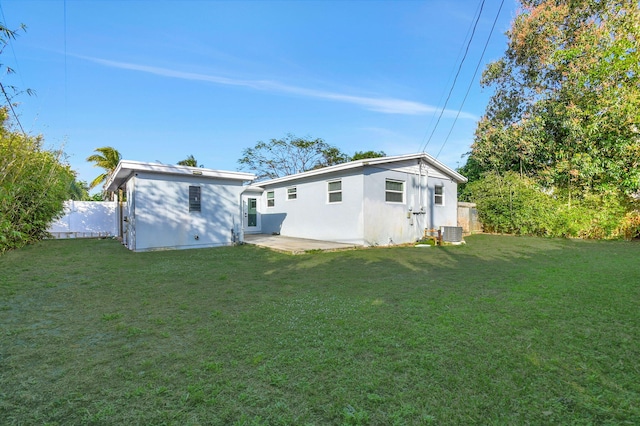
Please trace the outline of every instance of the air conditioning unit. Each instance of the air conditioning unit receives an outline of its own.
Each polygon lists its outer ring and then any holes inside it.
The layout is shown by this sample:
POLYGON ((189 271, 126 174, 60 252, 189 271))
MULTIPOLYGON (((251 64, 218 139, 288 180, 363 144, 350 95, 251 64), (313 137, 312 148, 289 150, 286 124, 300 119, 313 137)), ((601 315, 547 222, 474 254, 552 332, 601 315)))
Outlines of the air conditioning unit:
POLYGON ((446 226, 442 226, 441 229, 442 234, 442 238, 444 242, 454 243, 458 243, 463 241, 463 227, 446 226))

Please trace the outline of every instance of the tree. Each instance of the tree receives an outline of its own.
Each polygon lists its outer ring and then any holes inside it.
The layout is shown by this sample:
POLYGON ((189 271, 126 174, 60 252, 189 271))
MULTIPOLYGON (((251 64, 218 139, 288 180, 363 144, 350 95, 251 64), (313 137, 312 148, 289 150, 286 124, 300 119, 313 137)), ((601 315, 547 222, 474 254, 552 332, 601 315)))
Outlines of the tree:
POLYGON ((63 209, 63 202, 68 198, 70 185, 74 179, 74 174, 69 167, 61 161, 62 152, 43 150, 41 137, 26 136, 22 131, 13 131, 8 122, 8 107, 0 108, 0 253, 39 240, 47 235, 47 229, 52 220, 59 216, 63 209))
MULTIPOLYGON (((498 211, 503 198, 488 190, 503 178, 526 199, 554 201, 546 205, 554 218, 552 232, 541 214, 528 214, 524 204, 513 204, 509 212, 510 218, 526 217, 529 222, 511 221, 507 232, 544 234, 605 238, 625 234, 619 230, 633 225, 639 204, 630 196, 640 191, 640 3, 630 0, 521 0, 522 9, 507 33, 508 46, 503 58, 488 65, 483 74, 481 84, 495 88, 485 114, 479 122, 470 154, 461 172, 469 177, 471 183, 462 190, 462 198, 477 201, 481 216, 498 211), (517 174, 519 181, 509 173, 517 174)), ((501 219, 493 223, 508 223, 501 219)))
POLYGON ((368 151, 356 151, 352 157, 351 156, 350 161, 360 160, 374 158, 385 157, 386 153, 383 151, 374 151, 370 150, 368 151))
POLYGON ((542 186, 565 198, 568 203, 594 193, 603 193, 613 190, 628 194, 637 192, 640 188, 640 19, 640 6, 636 0, 605 1, 589 0, 521 0, 523 10, 515 19, 508 33, 508 47, 503 58, 488 65, 482 77, 482 86, 493 86, 495 91, 478 126, 469 159, 474 171, 513 171, 536 180, 542 186))
MULTIPOLYGON (((0 91, 6 101, 5 108, 12 113, 12 116, 25 137, 27 136, 21 124, 16 113, 15 108, 18 105, 13 102, 13 97, 21 93, 15 86, 10 85, 6 85, 0 81, 0 91)), ((5 47, 8 45, 10 40, 15 40, 19 31, 26 32, 26 25, 22 24, 18 30, 11 30, 0 23, 0 54, 4 52, 5 47)), ((16 73, 12 68, 3 64, 0 64, 0 68, 8 75, 16 73)), ((33 90, 27 88, 26 93, 29 95, 35 94, 33 90)), ((7 120, 3 118, 3 126, 7 120)))
POLYGON ((251 171, 257 174, 257 179, 270 179, 302 172, 341 163, 348 161, 348 157, 335 147, 328 144, 322 139, 300 138, 292 134, 287 134, 283 139, 272 139, 268 142, 259 141, 253 148, 244 149, 242 156, 238 161, 242 169, 251 171))
MULTIPOLYGON (((0 107, 0 254, 10 249, 17 248, 45 237, 49 223, 62 213, 64 201, 68 195, 70 186, 75 177, 68 165, 62 162, 62 152, 42 149, 42 136, 33 137, 26 134, 15 111, 16 105, 12 98, 20 93, 17 88, 0 82, 0 91, 6 103, 0 107), (9 113, 14 118, 13 124, 9 120, 9 113)), ((0 25, 0 54, 11 40, 16 38, 17 32, 0 25)), ((0 64, 7 75, 15 73, 10 67, 0 64)), ((27 94, 32 94, 32 90, 27 90, 27 94)), ((21 30, 26 28, 23 24, 21 30)))
POLYGON ((83 201, 87 201, 91 199, 89 192, 90 188, 86 181, 80 181, 76 180, 75 172, 74 177, 72 181, 70 182, 68 192, 68 198, 72 200, 83 201))
POLYGON ((89 188, 92 189, 106 181, 108 177, 116 168, 121 159, 121 155, 114 147, 105 147, 97 148, 94 150, 98 154, 93 154, 86 159, 86 161, 95 162, 94 167, 99 167, 105 170, 99 175, 90 183, 89 188))
POLYGON ((322 150, 322 160, 315 166, 312 168, 316 169, 338 164, 344 163, 350 161, 350 157, 346 154, 339 150, 337 147, 330 146, 322 150))
POLYGON ((629 209, 629 199, 619 192, 611 191, 605 193, 584 195, 580 202, 569 206, 560 198, 549 192, 541 189, 537 181, 512 171, 501 174, 497 172, 488 172, 480 179, 468 184, 468 190, 474 195, 479 215, 485 231, 516 234, 555 237, 604 238, 632 238, 640 233, 640 212, 629 209))
POLYGON ((193 155, 189 155, 187 158, 178 162, 177 165, 187 166, 194 167, 203 167, 203 165, 198 165, 197 161, 193 155))

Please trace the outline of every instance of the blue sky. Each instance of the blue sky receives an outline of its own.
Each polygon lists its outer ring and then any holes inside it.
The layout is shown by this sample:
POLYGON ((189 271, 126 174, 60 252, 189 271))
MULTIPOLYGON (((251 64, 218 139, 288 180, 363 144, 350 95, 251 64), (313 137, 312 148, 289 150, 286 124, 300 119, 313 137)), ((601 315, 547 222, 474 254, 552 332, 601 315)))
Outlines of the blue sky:
MULTIPOLYGON (((364 150, 381 150, 390 155, 420 152, 429 138, 461 61, 480 1, 242 1, 26 0, 1 0, 2 18, 7 27, 16 28, 23 22, 28 28, 0 55, 0 62, 15 69, 17 74, 2 77, 2 83, 35 90, 36 95, 18 97, 20 122, 28 133, 43 135, 47 148, 63 148, 80 180, 90 181, 100 172, 84 160, 98 147, 114 146, 126 159, 174 164, 192 154, 204 167, 236 171, 243 149, 291 133, 303 137, 321 138, 349 154, 364 150)), ((488 0, 484 6, 476 32, 447 107, 426 151, 453 168, 463 165, 462 155, 469 150, 477 120, 484 112, 491 91, 479 86, 480 73, 472 80, 476 66, 498 59, 507 47, 504 34, 516 12, 515 0, 506 0, 483 60, 479 59, 501 2, 488 0), (464 107, 460 107, 469 83, 473 83, 464 107), (444 143, 459 110, 460 114, 448 140, 444 143)))

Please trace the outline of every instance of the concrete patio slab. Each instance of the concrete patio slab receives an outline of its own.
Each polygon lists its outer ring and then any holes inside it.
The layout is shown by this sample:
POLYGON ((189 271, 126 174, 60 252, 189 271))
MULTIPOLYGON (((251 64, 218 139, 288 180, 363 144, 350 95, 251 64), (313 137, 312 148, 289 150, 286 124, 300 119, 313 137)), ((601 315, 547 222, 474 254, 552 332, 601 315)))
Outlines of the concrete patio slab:
POLYGON ((244 234, 245 243, 268 248, 274 250, 292 254, 301 254, 313 250, 333 251, 353 249, 360 247, 356 245, 327 241, 288 237, 279 235, 259 234, 244 234))

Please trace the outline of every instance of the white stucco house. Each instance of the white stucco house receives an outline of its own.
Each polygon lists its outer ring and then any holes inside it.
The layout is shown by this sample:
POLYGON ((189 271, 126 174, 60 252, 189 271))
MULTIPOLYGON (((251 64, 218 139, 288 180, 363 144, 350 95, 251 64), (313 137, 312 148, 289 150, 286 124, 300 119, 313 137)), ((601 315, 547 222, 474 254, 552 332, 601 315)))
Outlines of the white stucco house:
POLYGON ((287 236, 342 242, 366 246, 410 243, 422 238, 425 229, 438 228, 442 226, 457 226, 457 183, 466 182, 466 178, 424 153, 355 161, 256 183, 244 191, 243 198, 245 213, 253 214, 252 206, 256 205, 257 217, 251 224, 245 223, 245 232, 276 233, 287 236))
POLYGON ((123 190, 126 194, 125 202, 119 205, 121 222, 120 235, 125 246, 134 251, 139 251, 212 247, 232 244, 240 241, 242 229, 241 218, 241 195, 247 183, 255 179, 255 174, 227 171, 122 160, 104 185, 107 191, 123 190))
POLYGON ((276 233, 286 236, 348 243, 365 246, 410 243, 422 238, 424 230, 457 225, 457 184, 466 182, 466 178, 425 153, 360 160, 255 183, 255 175, 246 173, 128 161, 122 161, 107 182, 106 189, 110 191, 126 191, 126 201, 121 207, 123 243, 131 250, 140 251, 159 249, 207 247, 231 244, 242 241, 244 233, 276 233))

